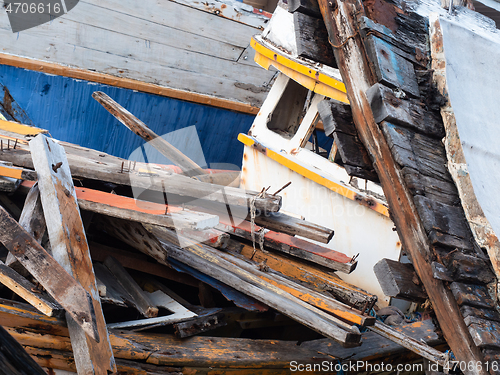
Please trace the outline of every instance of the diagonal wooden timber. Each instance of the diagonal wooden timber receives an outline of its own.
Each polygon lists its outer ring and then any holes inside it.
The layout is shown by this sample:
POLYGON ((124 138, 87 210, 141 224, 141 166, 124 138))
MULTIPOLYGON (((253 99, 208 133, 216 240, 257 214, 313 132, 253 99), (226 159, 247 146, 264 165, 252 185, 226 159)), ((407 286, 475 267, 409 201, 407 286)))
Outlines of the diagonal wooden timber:
POLYGON ((82 328, 87 334, 96 339, 99 337, 96 326, 94 311, 90 296, 80 284, 32 237, 0 206, 0 222, 2 230, 0 232, 0 241, 40 283, 46 290, 67 312, 82 328))
MULTIPOLYGON (((446 288, 443 282, 434 278, 431 265, 431 248, 423 226, 403 177, 400 167, 395 163, 393 156, 381 130, 376 123, 365 92, 376 82, 370 70, 370 61, 366 54, 360 37, 356 18, 364 15, 362 2, 358 0, 345 1, 335 0, 318 0, 331 42, 334 46, 334 53, 346 88, 352 111, 354 121, 360 138, 372 158, 390 208, 391 216, 396 226, 404 247, 410 255, 416 271, 424 285, 439 322, 445 338, 457 359, 466 363, 480 363, 483 358, 479 349, 474 343, 462 318, 457 304, 450 290, 446 288)), ((465 374, 486 374, 485 367, 480 368, 466 369, 465 374)))
POLYGON ((192 160, 168 142, 148 128, 145 124, 116 102, 103 92, 96 91, 91 96, 117 119, 130 130, 139 136, 147 142, 175 164, 181 168, 184 174, 192 177, 194 176, 206 174, 204 170, 192 160))

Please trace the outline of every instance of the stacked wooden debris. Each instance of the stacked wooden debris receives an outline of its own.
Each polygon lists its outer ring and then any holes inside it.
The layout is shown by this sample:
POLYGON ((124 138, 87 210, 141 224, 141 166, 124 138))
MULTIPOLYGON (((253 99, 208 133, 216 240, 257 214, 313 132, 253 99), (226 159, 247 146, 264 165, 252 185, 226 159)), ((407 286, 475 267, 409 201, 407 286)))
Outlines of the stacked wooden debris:
MULTIPOLYGON (((0 120, 0 169, 2 192, 0 196, 0 237, 5 261, 0 268, 0 322, 41 366, 87 374, 104 374, 117 371, 133 374, 158 373, 204 373, 211 367, 226 372, 247 374, 258 368, 274 374, 288 371, 290 362, 319 363, 332 357, 321 353, 320 344, 297 346, 296 341, 329 338, 328 347, 339 351, 361 345, 365 327, 393 342, 399 350, 406 348, 433 361, 444 361, 442 353, 410 337, 402 330, 390 328, 369 315, 376 302, 376 297, 342 280, 333 272, 348 273, 355 271, 356 261, 338 251, 326 248, 317 243, 328 243, 334 234, 332 230, 279 212, 282 199, 276 193, 252 192, 229 186, 237 176, 226 171, 205 170, 149 130, 144 124, 103 94, 97 92, 94 96, 122 122, 175 162, 175 167, 127 161, 104 153, 57 141, 44 135, 42 130, 0 120)), ((379 340, 368 339, 367 357, 375 359, 388 354, 379 347, 392 347, 379 340)), ((434 345, 439 341, 429 320, 419 337, 434 345)))

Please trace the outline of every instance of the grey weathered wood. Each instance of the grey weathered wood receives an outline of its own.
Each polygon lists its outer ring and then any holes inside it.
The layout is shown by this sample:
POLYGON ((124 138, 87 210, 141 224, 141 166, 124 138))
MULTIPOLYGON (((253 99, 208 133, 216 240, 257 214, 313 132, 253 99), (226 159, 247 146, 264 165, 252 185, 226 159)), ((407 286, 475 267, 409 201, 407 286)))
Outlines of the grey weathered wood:
POLYGON ((116 367, 97 289, 89 250, 83 225, 81 219, 74 187, 68 161, 63 147, 53 140, 39 134, 29 143, 34 166, 38 176, 38 182, 43 209, 53 256, 63 267, 67 272, 72 274, 91 295, 99 341, 88 335, 72 322, 72 318, 67 319, 72 341, 73 349, 78 355, 77 370, 83 374, 104 374, 108 371, 115 372, 116 367))
POLYGON ((448 205, 434 201, 422 196, 415 196, 415 204, 421 219, 427 232, 434 230, 458 237, 463 238, 473 238, 462 208, 448 205))
POLYGON ((46 373, 25 350, 21 344, 10 335, 4 328, 0 326, 0 367, 2 370, 2 374, 7 375, 46 375, 46 373))
POLYGON ((500 322, 492 321, 480 318, 470 315, 464 319, 468 327, 470 333, 476 345, 481 348, 493 348, 500 349, 500 322))
POLYGON ((141 314, 147 317, 152 318, 158 316, 158 310, 151 300, 119 262, 113 256, 108 256, 104 262, 104 264, 113 274, 121 285, 129 294, 132 298, 131 302, 138 310, 141 314))
POLYGON ((317 18, 298 12, 294 12, 293 17, 296 44, 298 56, 307 58, 314 61, 333 67, 336 67, 336 62, 328 42, 328 35, 323 21, 321 18, 317 18))
POLYGON ((334 230, 322 226, 314 223, 296 218, 292 216, 281 213, 263 213, 255 217, 255 223, 261 226, 274 231, 285 233, 291 235, 296 235, 320 242, 325 243, 329 243, 334 234, 334 230))
POLYGON ((405 53, 399 50, 398 48, 377 37, 371 35, 364 39, 367 52, 373 62, 375 73, 379 82, 391 88, 403 90, 404 92, 412 97, 417 98, 420 96, 417 80, 414 69, 413 64, 401 56, 405 53))
MULTIPOLYGON (((298 321, 323 334, 347 345, 359 345, 359 336, 336 325, 338 320, 309 305, 305 306, 304 302, 290 296, 283 295, 281 291, 277 292, 275 288, 242 269, 211 254, 215 250, 205 245, 187 246, 182 249, 170 242, 162 241, 159 249, 153 250, 163 252, 163 258, 169 257, 186 264, 226 284, 231 286, 235 289, 261 301, 298 321), (237 270, 239 275, 233 274, 237 270), (259 286, 253 285, 257 282, 259 286)), ((144 242, 146 238, 152 238, 152 242, 148 244, 147 248, 157 247, 158 239, 142 227, 132 223, 128 224, 133 227, 134 237, 138 239, 131 238, 130 234, 122 231, 113 231, 113 235, 145 252, 144 242)), ((188 239, 184 239, 185 243, 189 243, 188 239)))
POLYGON ((369 327, 369 329, 386 338, 418 354, 425 358, 430 360, 443 366, 447 358, 446 354, 439 351, 399 331, 394 329, 379 321, 376 321, 374 326, 369 327))
POLYGON ((21 263, 37 280, 54 299, 65 309, 69 316, 76 320, 81 327, 86 332, 92 337, 99 338, 96 326, 96 320, 89 295, 61 265, 44 249, 0 206, 0 221, 2 225, 2 231, 0 231, 0 241, 21 263))
POLYGON ((147 142, 175 164, 181 168, 184 174, 191 176, 201 175, 207 173, 193 161, 168 142, 156 134, 141 121, 103 92, 94 92, 92 95, 94 99, 98 101, 102 106, 130 130, 139 136, 147 142))
MULTIPOLYGON (((219 221, 217 216, 185 209, 178 211, 178 210, 167 212, 168 207, 164 206, 164 212, 157 214, 146 212, 141 209, 141 204, 148 205, 149 202, 138 200, 134 200, 133 198, 123 197, 132 203, 129 207, 122 207, 111 204, 111 200, 117 196, 110 193, 106 193, 98 192, 102 195, 108 194, 110 201, 109 203, 97 202, 82 197, 78 198, 78 202, 80 209, 109 216, 146 223, 165 226, 172 228, 188 228, 196 230, 203 230, 211 228, 217 225, 219 221), (134 208, 129 208, 131 206, 134 208)), ((91 189, 84 189, 87 191, 91 189)))
POLYGON ((47 316, 52 316, 62 311, 64 309, 57 303, 46 293, 41 291, 37 291, 35 285, 30 282, 17 272, 0 261, 0 283, 7 287, 32 305, 47 316))
POLYGON ((453 183, 445 181, 425 175, 411 168, 403 168, 403 173, 408 187, 413 195, 423 195, 430 199, 449 205, 457 205, 460 201, 456 187, 453 183))
POLYGON ((450 271, 453 272, 454 280, 467 282, 487 284, 495 280, 495 276, 488 262, 475 256, 465 254, 459 251, 451 252, 449 257, 445 260, 450 271))
POLYGON ((403 263, 388 259, 383 259, 375 264, 374 269, 375 274, 380 284, 385 295, 405 299, 412 301, 423 301, 427 298, 427 294, 423 291, 422 286, 414 283, 418 279, 414 270, 411 264, 403 264, 403 263))
POLYGON ((459 305, 468 305, 486 309, 490 308, 494 308, 495 304, 493 300, 490 296, 486 287, 481 285, 467 284, 457 282, 453 282, 450 287, 459 305))
POLYGON ((312 16, 312 17, 321 18, 321 13, 319 7, 318 2, 314 0, 288 0, 288 11, 293 13, 298 12, 312 16))
POLYGON ((429 234, 429 239, 432 245, 440 245, 452 249, 458 248, 467 250, 472 251, 474 250, 474 246, 468 238, 463 239, 463 238, 458 237, 440 232, 436 230, 431 230, 429 234))
POLYGON ((480 318, 488 320, 500 322, 500 314, 497 310, 493 309, 492 310, 480 308, 472 307, 474 306, 463 305, 460 310, 462 314, 463 317, 466 318, 470 316, 474 316, 480 318))
POLYGON ((127 307, 126 301, 131 298, 128 293, 121 285, 116 279, 106 266, 101 263, 95 263, 93 264, 97 283, 101 282, 105 287, 105 292, 102 296, 100 289, 99 292, 100 298, 102 303, 108 303, 123 307, 127 307))
POLYGON ((176 231, 179 235, 189 238, 192 240, 220 249, 226 249, 230 236, 229 234, 216 229, 198 230, 189 230, 177 228, 176 231))
POLYGON ((329 136, 336 131, 344 133, 349 135, 356 136, 357 132, 352 118, 352 114, 350 106, 341 102, 331 99, 325 99, 318 104, 318 109, 319 115, 323 123, 325 134, 329 136))
MULTIPOLYGON (((35 184, 29 191, 24 203, 24 206, 19 219, 19 224, 40 244, 46 230, 45 219, 39 193, 38 184, 35 184)), ((6 265, 12 268, 22 275, 27 277, 27 272, 13 255, 9 253, 6 259, 6 265)))
POLYGON ((441 124, 435 116, 422 108, 417 100, 409 98, 404 99, 399 97, 393 90, 377 82, 367 90, 366 94, 372 110, 375 122, 379 123, 385 121, 396 123, 436 137, 440 137, 444 136, 444 130, 441 124))
POLYGON ((454 281, 452 272, 449 271, 445 266, 440 263, 436 262, 432 262, 431 264, 433 273, 433 277, 439 280, 447 281, 450 282, 454 281))
MULTIPOLYGON (((165 171, 145 163, 131 163, 123 159, 100 152, 63 142, 59 142, 65 149, 72 176, 109 182, 121 185, 132 186, 136 189, 146 189, 169 194, 173 194, 184 197, 198 198, 213 202, 232 205, 248 207, 258 193, 228 186, 224 187, 200 181, 184 176, 165 171), (125 168, 122 173, 122 163, 125 163, 125 168), (135 168, 128 168, 129 164, 133 164, 135 168)), ((5 160, 12 161, 19 165, 32 168, 33 164, 30 153, 25 150, 15 149, 8 153, 0 151, 0 157, 5 160)), ((276 212, 280 210, 282 197, 265 194, 263 196, 255 199, 255 207, 261 211, 276 212)))

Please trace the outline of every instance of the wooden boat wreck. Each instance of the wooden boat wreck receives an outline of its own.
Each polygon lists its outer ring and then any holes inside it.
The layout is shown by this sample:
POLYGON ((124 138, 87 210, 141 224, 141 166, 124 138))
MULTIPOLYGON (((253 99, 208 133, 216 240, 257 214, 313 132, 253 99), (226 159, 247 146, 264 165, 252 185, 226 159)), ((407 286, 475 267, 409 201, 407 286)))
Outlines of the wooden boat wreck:
POLYGON ((234 186, 234 173, 203 169, 103 92, 93 92, 93 98, 129 129, 148 142, 175 166, 132 161, 47 137, 47 131, 10 121, 0 121, 0 210, 0 237, 5 264, 0 264, 0 322, 7 345, 0 348, 2 365, 16 374, 67 371, 85 374, 116 372, 131 374, 283 374, 299 371, 314 373, 434 373, 457 371, 467 374, 497 374, 500 354, 498 289, 498 210, 494 199, 498 106, 494 105, 500 70, 474 71, 473 79, 461 79, 472 65, 499 66, 500 36, 491 21, 455 3, 445 8, 431 1, 349 2, 319 0, 318 4, 304 1, 280 3, 266 29, 252 40, 257 64, 280 71, 249 132, 238 137, 245 146, 240 188, 234 186), (334 139, 329 149, 321 142, 327 136, 334 139), (477 131, 479 116, 485 133, 477 131))

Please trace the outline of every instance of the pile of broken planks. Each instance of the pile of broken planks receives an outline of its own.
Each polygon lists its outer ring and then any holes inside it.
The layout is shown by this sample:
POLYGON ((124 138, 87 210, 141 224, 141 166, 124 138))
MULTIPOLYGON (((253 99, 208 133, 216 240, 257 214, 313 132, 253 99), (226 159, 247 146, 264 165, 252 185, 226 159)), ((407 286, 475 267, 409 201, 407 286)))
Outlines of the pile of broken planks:
POLYGON ((93 96, 124 124, 169 157, 177 166, 167 166, 128 161, 96 151, 54 140, 38 129, 7 122, 0 122, 0 187, 0 236, 5 261, 0 266, 0 323, 24 348, 41 367, 88 374, 105 374, 118 371, 129 374, 205 374, 216 368, 219 373, 289 373, 291 361, 313 364, 325 361, 349 360, 363 343, 367 358, 374 360, 405 349, 434 362, 443 363, 445 355, 422 342, 439 343, 430 320, 413 328, 421 327, 418 337, 411 338, 404 329, 393 329, 368 314, 376 304, 376 297, 342 280, 333 272, 349 273, 355 270, 356 262, 342 253, 320 246, 332 238, 334 231, 279 212, 281 199, 277 193, 251 192, 230 186, 231 174, 225 171, 204 170, 152 132, 141 122, 101 92, 93 96))

